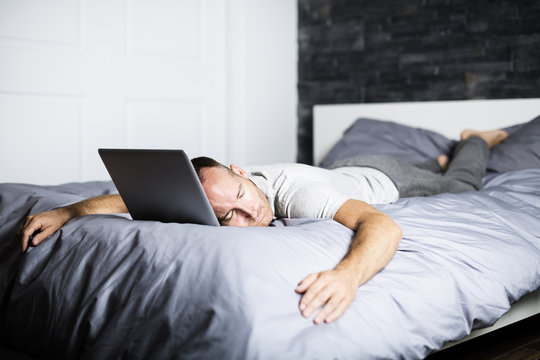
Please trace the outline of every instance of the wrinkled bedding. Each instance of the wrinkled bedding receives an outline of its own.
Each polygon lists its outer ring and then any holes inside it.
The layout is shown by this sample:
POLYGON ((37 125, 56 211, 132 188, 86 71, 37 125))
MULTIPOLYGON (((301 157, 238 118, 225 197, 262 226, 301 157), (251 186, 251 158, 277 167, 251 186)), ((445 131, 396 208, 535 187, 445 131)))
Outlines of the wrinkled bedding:
POLYGON ((298 310, 299 295, 293 289, 308 273, 333 268, 345 254, 353 233, 336 222, 327 220, 277 220, 268 228, 218 228, 187 224, 171 224, 130 220, 128 215, 97 215, 73 219, 47 241, 23 254, 15 235, 24 216, 93 196, 116 191, 110 182, 70 184, 50 187, 22 184, 0 184, 0 338, 4 347, 15 349, 35 358, 132 359, 319 359, 422 358, 448 341, 463 338, 473 329, 493 324, 520 297, 540 287, 540 169, 527 169, 490 176, 482 191, 398 200, 395 204, 376 206, 400 224, 404 235, 396 255, 387 267, 357 291, 355 300, 342 318, 332 324, 314 325, 311 319, 302 318, 298 310))

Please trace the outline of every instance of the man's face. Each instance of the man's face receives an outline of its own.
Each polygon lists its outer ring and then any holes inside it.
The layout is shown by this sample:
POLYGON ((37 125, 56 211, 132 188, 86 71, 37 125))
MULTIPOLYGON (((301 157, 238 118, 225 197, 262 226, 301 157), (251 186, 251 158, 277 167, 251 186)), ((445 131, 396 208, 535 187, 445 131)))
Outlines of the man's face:
POLYGON ((204 190, 219 221, 222 225, 229 226, 265 226, 269 225, 273 218, 273 213, 266 197, 258 187, 251 181, 247 177, 244 171, 236 166, 231 165, 232 172, 224 169, 211 167, 202 169, 205 180, 202 185, 204 190))

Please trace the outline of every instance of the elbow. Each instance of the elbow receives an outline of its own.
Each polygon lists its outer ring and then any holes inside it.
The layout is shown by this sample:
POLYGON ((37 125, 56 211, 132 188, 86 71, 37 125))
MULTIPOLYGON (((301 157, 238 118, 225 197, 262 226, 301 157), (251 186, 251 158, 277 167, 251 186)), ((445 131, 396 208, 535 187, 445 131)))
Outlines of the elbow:
POLYGON ((386 241, 389 251, 396 252, 400 242, 403 236, 402 228, 389 216, 383 213, 385 226, 384 227, 385 231, 384 232, 384 237, 386 241))
POLYGON ((391 238, 393 239, 393 242, 395 250, 397 250, 399 244, 403 236, 403 233, 401 228, 392 220, 392 228, 391 232, 392 232, 391 238))
POLYGON ((397 230, 396 233, 397 231, 396 237, 398 245, 401 240, 403 236, 403 233, 401 229, 397 224, 396 226, 397 230))
POLYGON ((395 235, 398 241, 399 242, 403 236, 403 233, 401 228, 394 222, 394 229, 395 235))

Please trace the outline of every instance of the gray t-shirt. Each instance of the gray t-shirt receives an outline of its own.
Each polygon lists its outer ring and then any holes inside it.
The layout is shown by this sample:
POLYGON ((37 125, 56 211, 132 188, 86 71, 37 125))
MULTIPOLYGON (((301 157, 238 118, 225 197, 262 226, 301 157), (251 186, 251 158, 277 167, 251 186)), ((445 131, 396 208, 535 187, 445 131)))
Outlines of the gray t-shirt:
POLYGON ((327 218, 332 219, 341 206, 349 199, 360 200, 370 204, 393 203, 399 198, 398 190, 390 178, 377 169, 366 167, 345 167, 330 170, 301 164, 275 164, 271 165, 250 167, 245 168, 249 178, 259 187, 266 196, 273 210, 276 217, 300 218, 327 218))

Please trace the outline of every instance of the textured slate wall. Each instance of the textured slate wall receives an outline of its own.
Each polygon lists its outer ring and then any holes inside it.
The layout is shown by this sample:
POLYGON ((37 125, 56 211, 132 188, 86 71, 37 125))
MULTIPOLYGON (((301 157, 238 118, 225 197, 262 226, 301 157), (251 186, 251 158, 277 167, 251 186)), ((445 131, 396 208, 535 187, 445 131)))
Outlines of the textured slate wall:
POLYGON ((313 104, 478 99, 540 97, 540 0, 521 1, 455 0, 299 0, 299 33, 298 94, 299 98, 298 161, 310 164, 312 160, 312 108, 313 104))

